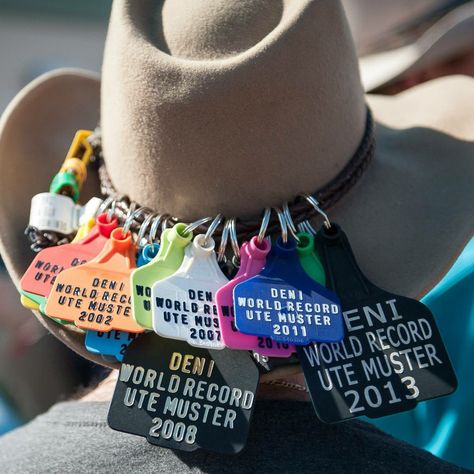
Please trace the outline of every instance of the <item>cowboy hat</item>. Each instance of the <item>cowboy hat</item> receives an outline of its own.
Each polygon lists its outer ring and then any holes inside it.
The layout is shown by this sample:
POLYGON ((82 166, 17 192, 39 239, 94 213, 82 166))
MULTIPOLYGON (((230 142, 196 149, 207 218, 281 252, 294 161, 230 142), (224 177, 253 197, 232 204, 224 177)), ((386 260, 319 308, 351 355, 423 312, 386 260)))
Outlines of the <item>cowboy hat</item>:
POLYGON ((389 84, 411 72, 415 72, 457 57, 472 48, 474 43, 474 2, 463 0, 425 0, 419 1, 393 0, 343 0, 360 59, 360 67, 362 82, 366 91, 372 91, 389 84), (428 27, 419 27, 428 22, 428 27))
MULTIPOLYGON (((474 102, 474 81, 460 76, 437 80, 391 98, 364 95, 359 78, 356 55, 341 3, 333 0, 287 2, 248 0, 237 3, 228 0, 176 1, 114 1, 105 51, 102 79, 91 73, 73 69, 54 71, 37 78, 14 98, 0 120, 0 190, 0 248, 8 270, 16 283, 34 257, 22 232, 27 224, 31 196, 48 189, 49 182, 59 168, 75 129, 94 127, 101 120, 104 159, 114 186, 139 204, 189 220, 221 212, 228 216, 258 216, 265 207, 278 206, 304 192, 314 192, 340 172, 355 153, 365 132, 367 100, 377 121, 375 156, 355 186, 328 211, 332 220, 340 223, 349 236, 359 261, 369 278, 392 291, 418 297, 435 285, 454 261, 473 232, 472 204, 474 115, 468 105, 474 102)), ((83 335, 73 327, 59 325, 51 319, 36 313, 41 322, 75 351, 103 365, 105 361, 83 349, 83 335)), ((97 183, 89 179, 84 199, 100 192, 97 183)))

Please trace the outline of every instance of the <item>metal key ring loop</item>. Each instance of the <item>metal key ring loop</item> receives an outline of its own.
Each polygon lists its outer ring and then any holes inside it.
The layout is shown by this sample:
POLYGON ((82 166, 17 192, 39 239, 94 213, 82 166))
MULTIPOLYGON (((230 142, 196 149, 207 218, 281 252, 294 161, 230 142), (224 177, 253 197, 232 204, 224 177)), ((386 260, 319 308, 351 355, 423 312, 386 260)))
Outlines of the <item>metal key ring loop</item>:
POLYGON ((100 214, 106 211, 112 203, 113 201, 113 197, 109 196, 100 204, 100 205, 97 210, 95 215, 96 217, 100 214))
POLYGON ((150 244, 155 242, 156 236, 156 235, 158 231, 160 223, 164 215, 162 214, 158 214, 154 219, 150 229, 149 238, 149 240, 150 244))
POLYGON ((224 225, 223 230, 221 236, 221 240, 218 252, 218 262, 223 262, 225 259, 225 254, 227 246, 229 234, 229 227, 230 221, 226 221, 224 225))
POLYGON ((288 241, 288 232, 287 223, 285 217, 283 213, 280 209, 275 207, 274 209, 277 214, 281 229, 281 235, 283 243, 287 243, 288 241))
POLYGON ((300 232, 304 232, 309 233, 309 234, 314 236, 317 232, 308 220, 304 220, 297 226, 300 232))
POLYGON ((309 194, 305 193, 300 196, 303 196, 313 207, 324 219, 324 224, 328 230, 331 226, 331 224, 329 219, 327 215, 320 207, 318 200, 313 196, 309 194))
POLYGON ((162 218, 161 227, 161 235, 168 227, 169 220, 171 216, 168 214, 163 214, 162 218))
POLYGON ((298 243, 300 243, 300 239, 297 235, 297 230, 292 218, 291 213, 288 206, 288 202, 285 202, 282 208, 283 215, 286 221, 288 231, 289 231, 292 236, 297 242, 298 243))
MULTIPOLYGON (((134 211, 128 213, 123 226, 123 233, 126 234, 131 228, 133 221, 145 212, 152 213, 151 209, 145 206, 143 206, 136 209, 132 210, 134 211)), ((132 207, 132 206, 136 207, 136 203, 132 203, 130 209, 131 211, 132 207)))
POLYGON ((125 238, 126 235, 129 230, 134 216, 135 211, 137 204, 133 200, 130 204, 130 206, 124 221, 124 223, 122 227, 122 238, 125 238))
POLYGON ((193 232, 195 229, 204 224, 212 220, 212 217, 206 217, 199 219, 187 225, 183 232, 183 235, 187 235, 189 232, 193 232))
POLYGON ((107 221, 110 222, 111 222, 115 214, 116 205, 117 201, 116 199, 113 199, 107 214, 107 221))
POLYGON ((236 218, 234 217, 229 220, 229 229, 231 246, 235 257, 240 260, 240 249, 238 241, 236 226, 236 218))
POLYGON ((263 216, 262 221, 257 238, 257 243, 261 244, 265 237, 266 232, 270 221, 271 213, 271 208, 266 208, 263 216))
POLYGON ((211 223, 208 228, 205 234, 203 244, 206 246, 209 242, 212 236, 219 226, 221 222, 223 217, 222 214, 218 214, 211 223))
POLYGON ((139 229, 137 236, 137 245, 140 245, 141 241, 144 239, 146 232, 152 221, 156 216, 156 214, 150 213, 144 220, 140 226, 139 229))

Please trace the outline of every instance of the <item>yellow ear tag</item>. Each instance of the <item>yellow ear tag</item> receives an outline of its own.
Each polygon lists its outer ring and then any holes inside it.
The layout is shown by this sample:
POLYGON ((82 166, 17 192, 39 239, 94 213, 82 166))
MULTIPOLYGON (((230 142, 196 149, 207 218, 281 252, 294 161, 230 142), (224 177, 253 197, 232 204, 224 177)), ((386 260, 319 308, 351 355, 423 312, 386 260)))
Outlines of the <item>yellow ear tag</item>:
POLYGON ((83 239, 83 238, 87 236, 94 226, 95 224, 95 219, 91 217, 92 218, 89 218, 79 227, 75 237, 74 238, 71 242, 72 243, 76 243, 83 239))
POLYGON ((20 296, 20 301, 23 306, 28 309, 33 310, 39 310, 39 304, 22 294, 20 296))

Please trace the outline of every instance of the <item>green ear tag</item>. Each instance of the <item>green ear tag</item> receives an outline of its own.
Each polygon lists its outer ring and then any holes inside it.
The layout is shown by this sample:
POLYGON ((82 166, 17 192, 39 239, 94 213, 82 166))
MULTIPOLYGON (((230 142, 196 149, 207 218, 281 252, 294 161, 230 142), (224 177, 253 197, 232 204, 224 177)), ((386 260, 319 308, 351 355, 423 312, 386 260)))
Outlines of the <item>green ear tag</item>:
POLYGON ((154 283, 170 276, 178 270, 184 258, 184 250, 191 240, 193 234, 190 232, 185 236, 182 235, 187 224, 177 223, 172 229, 168 229, 163 232, 161 245, 157 256, 149 263, 133 271, 131 275, 132 301, 132 313, 134 318, 137 323, 146 329, 153 329, 151 306, 151 288, 154 283))
POLYGON ((72 172, 68 171, 64 171, 56 174, 51 182, 49 192, 56 194, 62 194, 64 193, 72 198, 74 202, 78 202, 80 190, 78 182, 76 176, 72 172))
POLYGON ((314 238, 311 234, 303 232, 296 234, 300 240, 297 247, 298 254, 301 265, 308 276, 323 286, 326 286, 326 279, 324 269, 314 247, 314 238))
MULTIPOLYGON (((41 313, 46 316, 45 307, 47 299, 41 296, 28 292, 22 290, 20 291, 21 297, 21 301, 24 306, 29 309, 41 312, 41 313)), ((73 324, 71 322, 56 318, 50 318, 52 319, 60 324, 73 324)))

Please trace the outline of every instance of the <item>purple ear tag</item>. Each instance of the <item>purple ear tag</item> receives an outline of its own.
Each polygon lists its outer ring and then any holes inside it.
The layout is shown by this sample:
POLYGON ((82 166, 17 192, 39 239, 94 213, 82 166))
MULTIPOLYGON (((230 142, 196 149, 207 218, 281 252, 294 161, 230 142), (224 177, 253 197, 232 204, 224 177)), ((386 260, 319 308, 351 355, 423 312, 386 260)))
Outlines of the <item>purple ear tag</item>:
POLYGON ((306 345, 313 341, 326 342, 337 342, 343 338, 344 332, 341 308, 337 295, 316 282, 307 275, 301 266, 298 255, 296 241, 291 238, 285 243, 279 236, 267 258, 266 266, 260 274, 235 286, 234 291, 234 301, 235 323, 239 331, 249 335, 268 337, 278 342, 299 345, 306 345))
POLYGON ((218 290, 216 294, 216 301, 223 341, 227 347, 234 349, 247 350, 251 350, 265 356, 274 357, 289 357, 295 350, 294 346, 286 343, 277 342, 268 337, 250 335, 239 332, 235 326, 234 319, 233 290, 239 284, 258 274, 262 270, 265 265, 266 259, 271 247, 269 240, 263 239, 260 243, 257 237, 253 237, 250 242, 242 245, 240 253, 241 257, 241 265, 239 271, 234 279, 218 290))

